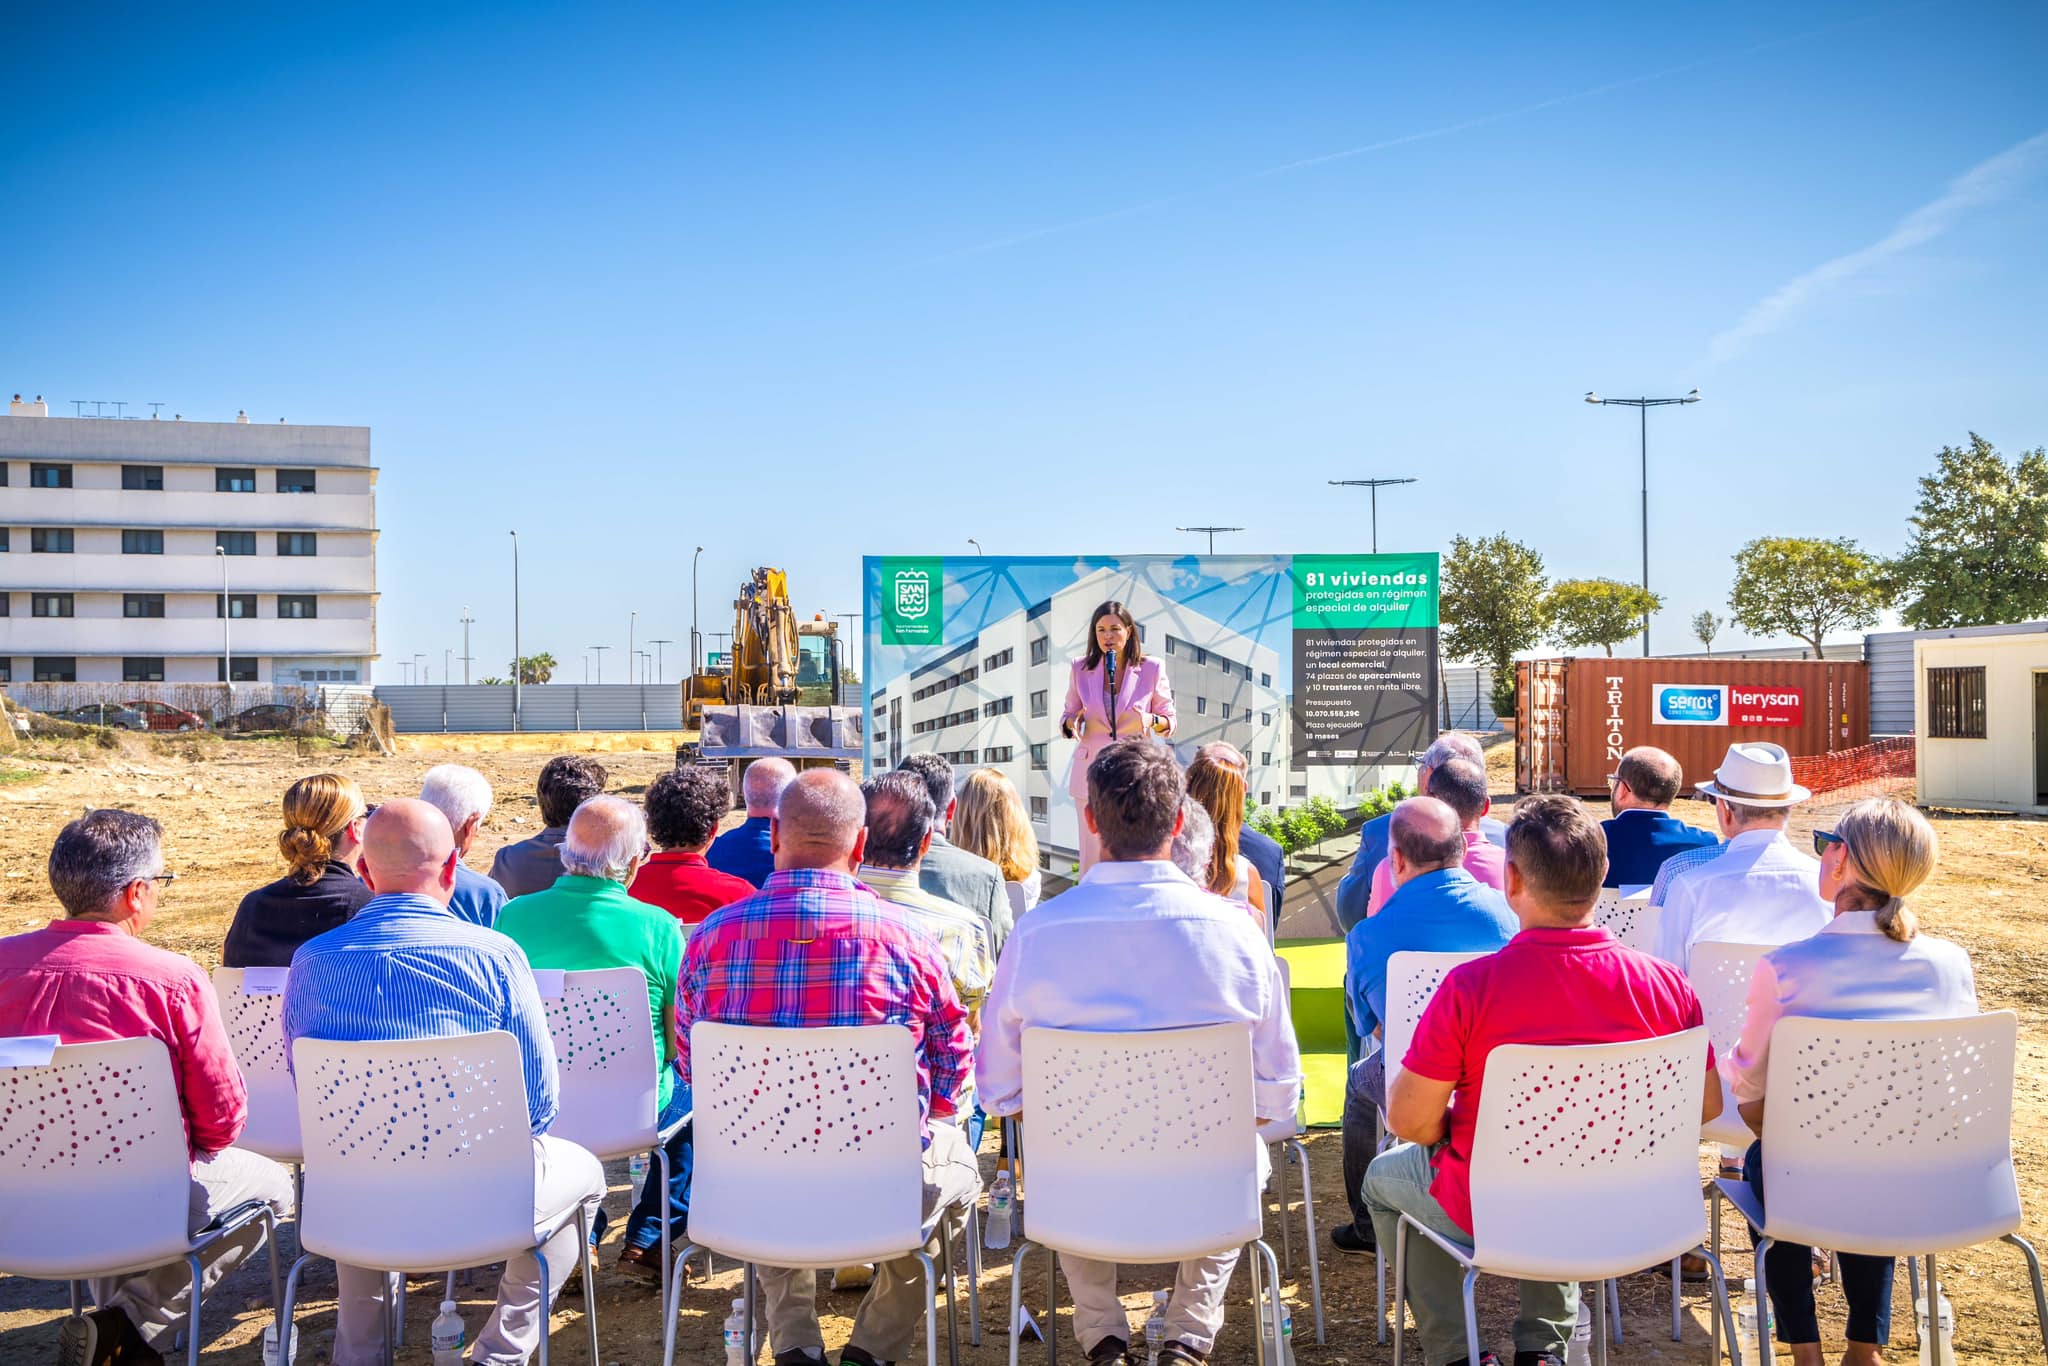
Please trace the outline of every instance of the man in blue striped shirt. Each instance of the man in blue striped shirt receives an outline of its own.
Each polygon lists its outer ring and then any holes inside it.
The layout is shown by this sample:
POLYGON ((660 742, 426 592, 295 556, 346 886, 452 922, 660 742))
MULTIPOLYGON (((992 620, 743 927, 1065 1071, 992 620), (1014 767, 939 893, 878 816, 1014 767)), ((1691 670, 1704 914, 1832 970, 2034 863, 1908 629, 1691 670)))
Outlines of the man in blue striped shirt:
MULTIPOLYGON (((557 1063, 542 1003, 524 953, 508 937, 460 919, 449 910, 458 863, 453 834, 440 811, 418 800, 383 803, 364 830, 363 877, 377 893, 347 924, 307 941, 293 958, 281 1007, 287 1050, 299 1038, 345 1041, 411 1040, 505 1030, 520 1043, 534 1147, 535 1228, 560 1226, 542 1250, 552 1269, 550 1292, 558 1292, 566 1269, 577 1265, 577 1222, 560 1218, 580 1202, 593 1212, 607 1189, 600 1162, 582 1147, 545 1134, 558 1109, 557 1063)), ((538 1263, 530 1253, 510 1257, 501 1276, 497 1308, 477 1338, 471 1361, 492 1366, 525 1366, 547 1326, 547 1308, 540 1303, 538 1263)), ((333 1366, 376 1366, 384 1360, 384 1315, 379 1300, 381 1272, 340 1265, 333 1366)))

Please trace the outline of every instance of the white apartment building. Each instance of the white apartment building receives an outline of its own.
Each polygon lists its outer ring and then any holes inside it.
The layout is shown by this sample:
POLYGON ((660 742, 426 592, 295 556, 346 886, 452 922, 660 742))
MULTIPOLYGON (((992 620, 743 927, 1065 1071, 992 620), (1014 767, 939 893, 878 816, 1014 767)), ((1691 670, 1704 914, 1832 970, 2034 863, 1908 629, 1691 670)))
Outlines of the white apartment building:
POLYGON ((234 680, 308 684, 368 682, 376 652, 376 480, 367 428, 170 420, 49 417, 46 404, 15 399, 0 422, 0 682, 218 682, 226 678, 230 656, 234 680))

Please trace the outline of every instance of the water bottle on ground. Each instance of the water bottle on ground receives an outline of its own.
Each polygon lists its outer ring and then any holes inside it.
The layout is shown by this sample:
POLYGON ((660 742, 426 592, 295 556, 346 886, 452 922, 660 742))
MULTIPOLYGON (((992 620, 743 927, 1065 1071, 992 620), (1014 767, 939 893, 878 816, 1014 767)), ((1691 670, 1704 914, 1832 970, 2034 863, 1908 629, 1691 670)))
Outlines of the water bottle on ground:
POLYGON ((1955 1361, 1953 1346, 1954 1314, 1953 1307, 1946 1295, 1940 1295, 1938 1303, 1938 1325, 1935 1330, 1940 1342, 1941 1353, 1938 1359, 1934 1354, 1934 1336, 1930 1334, 1927 1301, 1924 1294, 1915 1300, 1918 1327, 1919 1349, 1919 1362, 1924 1366, 1952 1366, 1955 1361))
POLYGON ((629 1178, 632 1189, 637 1193, 644 1185, 649 1171, 649 1160, 646 1152, 634 1153, 628 1160, 629 1178))
POLYGON ((1754 1343, 1758 1330, 1758 1318, 1756 1296, 1756 1281, 1752 1278, 1745 1278, 1742 1284, 1742 1296, 1735 1308, 1736 1331, 1745 1343, 1754 1343))
POLYGON ((442 1300, 438 1314, 430 1326, 430 1341, 433 1366, 462 1366, 462 1353, 465 1343, 465 1326, 454 1300, 442 1300))
POLYGON ((261 1345, 261 1357, 263 1366, 292 1366, 295 1361, 298 1332, 296 1324, 292 1325, 283 1353, 279 1353, 276 1323, 266 1324, 261 1345))
POLYGON ((1009 1171, 999 1171, 990 1190, 989 1203, 984 1232, 984 1246, 993 1250, 1007 1249, 1012 1239, 1014 1194, 1009 1171))
POLYGON ((1281 1339, 1279 1347, 1278 1359, 1280 1366, 1294 1366, 1293 1340, 1294 1328, 1291 1312, 1283 1301, 1280 1306, 1281 1322, 1281 1339))
POLYGON ((748 1366, 748 1354, 746 1349, 747 1327, 744 1299, 734 1299, 731 1303, 731 1310, 724 1325, 725 1366, 748 1366))
POLYGON ((1159 1358, 1165 1339, 1165 1308, 1171 1293, 1165 1291, 1154 1291, 1153 1296, 1152 1311, 1143 1328, 1147 1353, 1147 1366, 1158 1366, 1159 1358))
POLYGON ((1592 1358, 1591 1354, 1593 1325, 1591 1308, 1587 1294, 1582 1288, 1579 1300, 1576 1323, 1565 1353, 1566 1366, 1591 1366, 1592 1358))

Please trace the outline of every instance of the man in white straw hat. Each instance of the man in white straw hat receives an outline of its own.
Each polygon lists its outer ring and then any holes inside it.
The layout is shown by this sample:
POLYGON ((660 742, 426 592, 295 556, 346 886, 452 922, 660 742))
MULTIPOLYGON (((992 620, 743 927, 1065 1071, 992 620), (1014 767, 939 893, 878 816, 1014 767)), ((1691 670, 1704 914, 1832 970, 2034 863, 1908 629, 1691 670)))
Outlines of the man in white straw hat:
POLYGON ((1698 795, 1715 803, 1720 830, 1727 843, 1721 855, 1677 877, 1667 892, 1658 938, 1658 957, 1686 969, 1693 944, 1709 941, 1775 946, 1803 940, 1819 932, 1830 921, 1831 909, 1818 893, 1819 861, 1793 847, 1785 835, 1791 808, 1809 799, 1810 791, 1794 782, 1790 758, 1782 747, 1761 741, 1732 744, 1712 780, 1698 784, 1698 795))

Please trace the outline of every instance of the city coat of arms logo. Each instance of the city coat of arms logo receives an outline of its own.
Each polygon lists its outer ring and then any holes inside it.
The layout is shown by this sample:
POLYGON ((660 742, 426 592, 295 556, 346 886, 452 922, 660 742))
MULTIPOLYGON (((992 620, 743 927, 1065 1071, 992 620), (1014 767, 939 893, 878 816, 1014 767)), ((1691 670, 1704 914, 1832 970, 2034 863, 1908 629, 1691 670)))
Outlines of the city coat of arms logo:
POLYGON ((896 611, 899 616, 907 620, 921 620, 931 609, 929 577, 923 570, 901 571, 895 578, 896 611))

